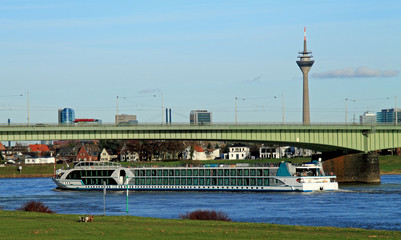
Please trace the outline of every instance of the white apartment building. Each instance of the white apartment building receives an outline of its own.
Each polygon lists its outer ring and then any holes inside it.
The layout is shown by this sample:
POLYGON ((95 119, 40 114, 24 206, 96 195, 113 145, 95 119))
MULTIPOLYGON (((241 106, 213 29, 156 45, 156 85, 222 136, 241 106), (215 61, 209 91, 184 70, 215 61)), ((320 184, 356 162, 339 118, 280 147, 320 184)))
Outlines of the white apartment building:
POLYGON ((250 157, 250 149, 248 146, 241 144, 234 144, 233 146, 229 147, 229 160, 236 160, 249 159, 250 157))

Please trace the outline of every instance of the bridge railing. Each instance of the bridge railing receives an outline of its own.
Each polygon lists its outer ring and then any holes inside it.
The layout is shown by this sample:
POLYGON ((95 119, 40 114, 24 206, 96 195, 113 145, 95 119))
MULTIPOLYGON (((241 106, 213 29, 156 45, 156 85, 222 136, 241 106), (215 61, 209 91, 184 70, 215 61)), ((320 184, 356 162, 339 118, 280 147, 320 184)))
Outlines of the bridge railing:
POLYGON ((23 127, 41 128, 44 127, 69 127, 73 128, 82 127, 132 127, 139 126, 137 127, 150 126, 148 127, 157 126, 161 126, 165 127, 174 126, 199 126, 197 127, 208 126, 368 126, 372 127, 377 126, 395 126, 395 123, 378 123, 372 124, 350 123, 329 122, 321 123, 312 123, 305 125, 299 122, 280 123, 278 122, 256 122, 234 123, 226 122, 204 123, 199 123, 195 124, 189 123, 179 122, 177 123, 149 123, 127 124, 101 123, 68 124, 48 123, 34 123, 29 125, 21 123, 15 123, 10 125, 6 124, 0 124, 0 127, 4 128, 23 127))

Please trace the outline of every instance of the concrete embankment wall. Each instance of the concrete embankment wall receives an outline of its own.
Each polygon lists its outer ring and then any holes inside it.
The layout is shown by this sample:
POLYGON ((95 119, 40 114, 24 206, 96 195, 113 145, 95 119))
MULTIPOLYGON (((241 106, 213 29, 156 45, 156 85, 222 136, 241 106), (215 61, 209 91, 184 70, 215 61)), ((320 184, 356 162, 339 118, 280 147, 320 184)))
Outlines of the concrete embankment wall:
POLYGON ((337 177, 337 181, 341 183, 349 183, 353 182, 366 183, 380 183, 380 172, 378 154, 355 153, 357 154, 352 154, 344 155, 327 159, 323 158, 323 164, 325 172, 334 172, 337 177))

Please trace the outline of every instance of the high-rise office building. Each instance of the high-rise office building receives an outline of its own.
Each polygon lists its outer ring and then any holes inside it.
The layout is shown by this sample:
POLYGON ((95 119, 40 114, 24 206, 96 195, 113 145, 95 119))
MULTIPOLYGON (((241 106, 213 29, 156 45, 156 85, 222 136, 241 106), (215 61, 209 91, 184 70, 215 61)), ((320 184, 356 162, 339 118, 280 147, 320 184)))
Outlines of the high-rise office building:
POLYGON ((138 124, 137 116, 136 115, 132 115, 122 114, 120 115, 115 115, 115 124, 138 124))
POLYGON ((397 123, 400 123, 401 121, 401 110, 399 107, 395 112, 394 108, 390 109, 382 109, 381 112, 377 112, 376 117, 377 124, 378 123, 395 123, 397 117, 397 123))
POLYGON ((365 112, 364 113, 364 114, 360 116, 360 123, 363 124, 372 124, 376 123, 376 115, 375 113, 365 112))
POLYGON ((65 124, 72 124, 74 122, 75 118, 75 113, 73 109, 69 108, 65 108, 63 109, 59 109, 58 112, 58 123, 65 124))
POLYGON ((193 124, 210 124, 212 121, 212 113, 207 111, 208 110, 192 110, 190 113, 190 123, 193 124))

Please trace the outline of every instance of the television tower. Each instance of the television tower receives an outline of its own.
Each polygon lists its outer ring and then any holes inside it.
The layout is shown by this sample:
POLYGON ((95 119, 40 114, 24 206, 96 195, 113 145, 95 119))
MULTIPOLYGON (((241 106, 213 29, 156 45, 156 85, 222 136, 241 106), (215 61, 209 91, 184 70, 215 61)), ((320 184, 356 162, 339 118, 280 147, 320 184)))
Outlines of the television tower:
POLYGON ((297 57, 301 59, 297 61, 296 61, 303 74, 303 124, 310 124, 310 116, 309 99, 308 78, 308 73, 314 62, 315 61, 310 59, 314 56, 311 55, 312 52, 308 52, 307 50, 306 37, 306 28, 304 28, 304 50, 298 54, 301 54, 297 57))

